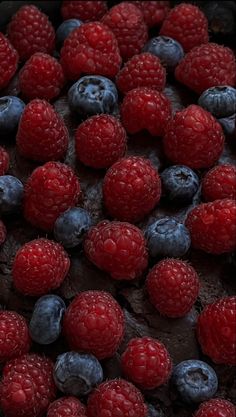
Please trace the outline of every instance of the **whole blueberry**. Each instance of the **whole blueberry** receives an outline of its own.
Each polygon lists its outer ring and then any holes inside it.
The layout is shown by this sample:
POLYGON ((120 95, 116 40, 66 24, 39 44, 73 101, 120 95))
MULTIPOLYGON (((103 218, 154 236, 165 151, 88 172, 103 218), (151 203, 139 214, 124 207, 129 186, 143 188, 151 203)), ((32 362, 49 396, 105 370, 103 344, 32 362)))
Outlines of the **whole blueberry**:
POLYGON ((102 382, 103 378, 103 371, 101 366, 99 362, 96 357, 90 354, 80 354, 76 352, 67 352, 58 356, 57 360, 54 367, 54 379, 55 383, 59 390, 65 394, 69 395, 80 396, 86 395, 97 385, 102 382))
POLYGON ((59 49, 62 46, 65 40, 70 34, 74 29, 80 27, 83 22, 81 20, 77 19, 70 19, 63 21, 56 31, 56 43, 59 49))
POLYGON ((17 97, 13 96, 3 96, 5 97, 0 97, 0 133, 5 134, 7 134, 15 132, 18 126, 19 121, 22 113, 25 107, 25 105, 23 101, 17 97))
POLYGON ((92 222, 90 214, 85 210, 81 208, 74 207, 66 211, 59 216, 56 221, 54 227, 54 235, 57 241, 58 241, 64 246, 68 248, 74 247, 82 243, 84 234, 91 228, 92 222))
POLYGON ((143 52, 148 52, 158 57, 163 65, 169 70, 173 70, 184 56, 184 51, 180 43, 174 39, 166 36, 159 36, 150 39, 143 48, 143 52))
POLYGON ((213 368, 206 363, 202 361, 198 360, 187 360, 180 363, 174 368, 172 376, 172 381, 173 385, 176 389, 182 400, 188 403, 197 403, 208 400, 213 397, 217 390, 218 386, 218 379, 216 374, 213 368))
POLYGON ((2 175, 4 176, 0 176, 0 213, 4 214, 8 214, 13 212, 19 209, 21 205, 23 196, 23 192, 24 188, 23 185, 19 179, 13 176, 9 175, 2 175))
POLYGON ((153 405, 149 404, 148 405, 148 413, 147 417, 164 417, 164 415, 162 411, 161 410, 157 410, 153 405))
POLYGON ((168 199, 176 203, 182 203, 180 204, 190 203, 199 188, 199 179, 195 172, 187 166, 181 165, 175 165, 165 169, 162 173, 161 176, 164 192, 168 199))
POLYGON ((212 87, 204 91, 201 95, 198 100, 198 104, 205 109, 211 113, 214 117, 218 118, 222 118, 227 117, 231 115, 236 112, 236 89, 232 87, 228 86, 215 86, 217 87, 212 87))

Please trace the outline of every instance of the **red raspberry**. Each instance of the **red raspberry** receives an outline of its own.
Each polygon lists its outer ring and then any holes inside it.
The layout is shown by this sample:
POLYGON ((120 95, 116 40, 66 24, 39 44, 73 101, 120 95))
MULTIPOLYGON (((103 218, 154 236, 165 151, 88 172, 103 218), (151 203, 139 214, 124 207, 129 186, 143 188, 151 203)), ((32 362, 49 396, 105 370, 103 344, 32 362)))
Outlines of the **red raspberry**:
POLYGON ((0 219, 0 245, 3 244, 6 238, 7 232, 6 228, 3 222, 0 219))
POLYGON ((169 317, 175 318, 184 316, 186 314, 190 311, 197 298, 199 292, 200 282, 197 274, 193 267, 186 262, 175 259, 164 259, 155 265, 148 275, 147 280, 147 288, 151 302, 160 313, 169 317))
POLYGON ((141 338, 137 338, 131 339, 126 348, 125 352, 122 354, 121 361, 122 370, 127 377, 134 383, 144 389, 154 389, 166 383, 170 376, 172 368, 172 360, 167 350, 163 344, 157 340, 150 337, 145 337, 141 338))
POLYGON ((236 326, 236 296, 232 296, 230 297, 224 297, 211 304, 207 305, 199 316, 197 326, 197 337, 202 349, 203 353, 211 358, 213 362, 221 364, 232 365, 236 365, 236 353, 235 349, 236 343, 236 334, 235 330, 236 326))
POLYGON ((18 63, 18 54, 16 50, 15 50, 7 38, 0 32, 0 57, 1 55, 0 64, 0 90, 7 86, 10 80, 14 75, 17 69, 18 63))
POLYGON ((49 55, 42 53, 35 53, 25 64, 20 72, 19 79, 19 84, 22 94, 29 99, 33 99, 36 98, 50 100, 58 96, 65 82, 65 79, 62 67, 58 61, 54 58, 49 55))
POLYGON ((131 156, 122 159, 114 164, 107 172, 104 178, 103 189, 104 204, 110 215, 115 218, 122 221, 136 222, 144 217, 151 211, 160 200, 161 192, 161 181, 157 171, 152 165, 150 161, 142 157, 131 156))
POLYGON ((87 352, 94 354, 98 359, 102 359, 113 356, 122 341, 124 333, 124 315, 122 310, 117 302, 110 293, 103 291, 91 291, 82 292, 78 294, 67 309, 65 314, 63 326, 65 336, 70 345, 71 349, 87 352))
POLYGON ((61 12, 62 16, 64 20, 73 19, 73 18, 82 20, 83 22, 96 21, 101 19, 107 10, 107 6, 106 1, 84 1, 64 0, 62 5, 61 12))
POLYGON ((46 230, 52 230, 55 222, 58 216, 69 208, 75 206, 78 200, 80 192, 80 184, 78 178, 70 167, 62 163, 50 161, 34 170, 30 177, 29 177, 25 187, 24 210, 25 218, 36 227, 46 230))
POLYGON ((141 231, 135 226, 128 223, 112 221, 114 222, 102 221, 90 229, 84 241, 84 249, 87 256, 97 267, 109 273, 113 279, 117 279, 130 280, 140 276, 147 266, 148 260, 148 256, 144 237, 141 231))
POLYGON ((86 120, 80 124, 75 134, 76 144, 76 150, 77 158, 84 164, 94 168, 108 168, 120 158, 124 155, 126 148, 126 134, 125 130, 118 119, 110 115, 100 114, 102 115, 96 115, 86 120))
POLYGON ((121 55, 124 60, 131 58, 132 56, 141 52, 141 50, 147 41, 148 39, 148 32, 146 24, 145 24, 142 12, 133 4, 129 2, 125 1, 112 7, 105 15, 102 19, 102 22, 110 28, 113 32, 117 39, 121 55))
POLYGON ((235 410, 235 406, 230 402, 226 400, 219 398, 215 398, 208 401, 202 403, 197 411, 194 415, 194 417, 235 417, 236 415, 235 410))
POLYGON ((230 198, 234 199, 236 195, 236 167, 232 164, 226 164, 222 165, 219 165, 213 168, 209 171, 207 173, 204 177, 202 181, 202 193, 205 201, 213 201, 219 199, 230 198))
POLYGON ((222 200, 216 200, 213 202, 200 204, 191 210, 188 214, 186 221, 186 226, 189 230, 191 237, 192 246, 197 249, 200 249, 206 252, 214 254, 220 254, 233 251, 236 249, 236 200, 224 199, 222 200))
POLYGON ((9 155, 8 153, 4 148, 0 146, 0 176, 5 174, 8 171, 9 167, 9 155))
POLYGON ((62 159, 65 155, 68 147, 69 135, 63 120, 50 104, 44 100, 35 99, 26 106, 21 117, 16 138, 17 146, 20 153, 25 157, 34 160, 43 162, 62 159))
POLYGON ((117 86, 122 93, 126 93, 134 88, 139 87, 147 87, 155 89, 161 91, 164 89, 166 80, 166 72, 165 68, 161 64, 159 58, 152 54, 148 53, 143 53, 138 55, 134 55, 125 65, 120 71, 117 76, 117 86))
POLYGON ((121 106, 121 116, 123 124, 128 133, 133 134, 145 129, 153 136, 161 136, 164 134, 166 126, 171 117, 171 105, 169 99, 164 94, 150 88, 144 87, 140 87, 129 91, 125 97, 121 106))
POLYGON ((79 28, 73 30, 71 34, 65 39, 61 52, 61 63, 66 75, 69 79, 76 80, 81 77, 81 74, 97 74, 109 77, 114 77, 119 70, 121 63, 121 59, 117 42, 115 37, 111 30, 100 22, 92 22, 81 25, 79 28))
POLYGON ((50 405, 47 412, 47 417, 86 417, 86 410, 84 405, 75 397, 69 396, 71 397, 63 397, 57 400, 50 404, 50 405))
POLYGON ((170 2, 168 1, 131 1, 131 3, 138 7, 141 11, 142 11, 145 22, 149 28, 153 27, 154 26, 160 25, 166 17, 170 9, 170 2))
POLYGON ((41 52, 51 54, 53 51, 55 43, 55 32, 53 27, 47 16, 43 13, 34 5, 24 5, 14 14, 8 26, 8 35, 11 42, 18 52, 21 60, 27 60, 32 55, 37 52, 41 52))
POLYGON ((186 165, 191 168, 198 169, 211 167, 219 158, 223 150, 224 144, 224 137, 222 127, 211 114, 199 106, 195 105, 191 105, 176 113, 168 125, 163 139, 165 155, 174 163, 186 165))
POLYGON ((234 55, 231 49, 214 43, 208 43, 196 47, 186 54, 175 69, 175 75, 176 79, 197 93, 200 94, 208 88, 216 86, 225 85, 234 86, 236 81, 236 64, 234 55))

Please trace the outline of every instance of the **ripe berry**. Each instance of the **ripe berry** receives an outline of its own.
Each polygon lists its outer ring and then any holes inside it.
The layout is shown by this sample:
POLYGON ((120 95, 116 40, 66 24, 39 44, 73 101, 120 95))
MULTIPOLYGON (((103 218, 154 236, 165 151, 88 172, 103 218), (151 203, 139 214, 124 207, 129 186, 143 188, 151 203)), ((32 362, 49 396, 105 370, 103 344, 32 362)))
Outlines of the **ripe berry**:
POLYGON ((2 147, 0 145, 0 176, 4 175, 8 170, 9 168, 9 155, 7 151, 2 147))
POLYGON ((161 174, 161 178, 165 196, 171 201, 178 204, 184 204, 191 203, 194 196, 199 188, 199 179, 196 173, 188 167, 183 165, 174 165, 165 169, 161 174))
POLYGON ((170 2, 168 1, 131 1, 131 3, 138 7, 142 12, 143 14, 144 20, 148 27, 151 28, 151 27, 160 25, 165 19, 170 9, 170 2))
POLYGON ((96 21, 100 20, 107 10, 107 6, 106 1, 82 1, 64 0, 62 5, 61 12, 62 16, 64 20, 73 18, 80 19, 84 22, 96 21))
POLYGON ((148 404, 148 413, 147 417, 164 417, 164 415, 161 409, 160 410, 158 406, 158 409, 151 404, 148 404))
POLYGON ((226 400, 219 398, 215 398, 208 401, 202 403, 199 408, 194 415, 194 417, 235 417, 236 414, 235 407, 232 403, 226 400))
POLYGON ((6 238, 7 232, 6 228, 3 222, 0 219, 0 244, 1 246, 4 242, 6 238))
POLYGON ((71 396, 67 397, 63 397, 56 400, 52 403, 50 405, 47 411, 47 416, 45 417, 86 417, 86 409, 84 405, 75 397, 71 396))
POLYGON ((84 235, 86 234, 92 225, 92 220, 90 214, 85 210, 81 208, 77 207, 72 208, 67 210, 60 215, 57 219, 54 226, 54 235, 57 241, 61 243, 64 247, 69 248, 75 247, 83 242, 84 235))
POLYGON ((61 23, 56 32, 56 41, 57 47, 59 50, 62 46, 65 40, 70 34, 74 29, 80 27, 83 22, 81 20, 72 18, 74 19, 68 19, 61 23))
POLYGON ((227 2, 215 1, 217 2, 207 1, 200 5, 204 13, 208 20, 208 25, 211 36, 218 37, 218 39, 225 40, 227 39, 226 36, 233 35, 234 37, 235 31, 235 13, 236 9, 235 7, 235 3, 231 1, 227 2))
POLYGON ((184 56, 184 52, 182 47, 180 43, 176 40, 166 36, 159 36, 150 39, 145 45, 142 52, 148 52, 154 55, 159 58, 163 66, 167 68, 167 70, 172 71, 178 64, 184 56))
POLYGON ((236 195, 236 167, 232 164, 225 164, 223 165, 218 165, 207 172, 202 181, 202 194, 205 201, 214 201, 214 200, 227 198, 234 199, 236 195))
POLYGON ((4 176, 0 176, 0 213, 4 213, 9 214, 19 210, 21 205, 23 196, 23 189, 24 191, 23 185, 19 179, 13 176, 9 175, 2 175, 4 176))
POLYGON ((7 96, 3 97, 0 97, 0 133, 6 135, 10 134, 15 132, 18 126, 19 121, 22 113, 25 107, 25 105, 23 101, 17 97, 13 96, 7 96))
POLYGON ((211 113, 214 117, 221 118, 228 117, 236 112, 236 89, 232 87, 228 86, 217 86, 208 89, 202 93, 198 100, 198 104, 205 109, 211 113))
POLYGON ((0 90, 7 86, 10 80, 14 75, 17 69, 18 63, 18 54, 17 52, 6 37, 0 32, 0 53, 1 57, 0 64, 0 90))

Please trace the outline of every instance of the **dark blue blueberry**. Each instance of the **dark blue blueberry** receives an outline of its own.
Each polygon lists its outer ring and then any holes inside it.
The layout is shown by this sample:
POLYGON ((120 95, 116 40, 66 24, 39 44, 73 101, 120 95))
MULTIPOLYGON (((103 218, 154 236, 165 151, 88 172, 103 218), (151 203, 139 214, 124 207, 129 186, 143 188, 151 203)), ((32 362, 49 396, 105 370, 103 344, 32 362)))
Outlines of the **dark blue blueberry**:
POLYGON ((3 97, 0 97, 0 133, 5 134, 7 134, 15 132, 18 126, 19 121, 22 113, 25 107, 25 105, 23 101, 17 97, 13 96, 7 96, 3 97))
POLYGON ((148 52, 158 57, 163 65, 169 70, 173 70, 184 56, 184 50, 179 42, 169 37, 165 36, 159 36, 151 39, 147 42, 143 48, 143 52, 148 52))
POLYGON ((235 23, 235 18, 236 6, 234 1, 205 1, 207 2, 202 2, 201 6, 202 10, 206 16, 208 21, 208 29, 211 34, 211 36, 215 35, 216 36, 221 36, 221 40, 223 35, 233 35, 235 31, 236 24, 235 23))
POLYGON ((69 395, 80 396, 86 395, 97 385, 102 382, 103 378, 103 371, 101 366, 99 362, 96 357, 90 354, 80 354, 76 352, 67 352, 58 356, 57 360, 54 367, 54 379, 55 383, 59 390, 65 394, 69 395))
POLYGON ((164 417, 164 415, 162 411, 161 410, 157 410, 153 405, 149 404, 148 405, 148 413, 147 417, 164 417))
POLYGON ((23 185, 19 179, 13 176, 9 175, 3 175, 5 176, 0 176, 0 213, 6 214, 11 213, 15 211, 20 208, 22 202, 24 186, 23 185))
POLYGON ((150 255, 153 257, 161 256, 176 257, 181 257, 189 250, 191 243, 190 235, 188 230, 184 224, 178 222, 173 218, 169 217, 165 217, 156 221, 146 228, 145 235, 150 255))
POLYGON ((93 115, 103 113, 107 113, 112 114, 116 107, 118 99, 118 95, 116 87, 114 83, 106 77, 94 75, 90 75, 88 76, 84 76, 71 87, 68 93, 68 97, 70 108, 74 111, 82 115, 93 115))
POLYGON ((59 296, 55 295, 46 295, 39 298, 34 307, 32 315, 29 326, 31 336, 34 341, 40 344, 50 344, 57 340, 60 335, 61 331, 61 323, 63 315, 66 309, 66 306, 64 302, 59 296))
POLYGON ((213 368, 206 363, 202 361, 198 360, 187 360, 180 363, 174 368, 172 376, 172 382, 182 400, 188 403, 197 403, 208 400, 212 398, 216 392, 218 387, 218 379, 216 374, 213 368))
POLYGON ((57 241, 58 241, 64 246, 68 248, 72 248, 82 243, 84 234, 89 230, 92 225, 91 217, 87 211, 81 208, 74 207, 61 214, 57 219, 54 226, 54 235, 57 241))
POLYGON ((63 44, 65 40, 74 29, 80 27, 83 22, 78 19, 70 19, 63 21, 56 31, 56 42, 58 47, 60 48, 63 44))
POLYGON ((182 165, 175 165, 165 169, 162 173, 161 176, 163 186, 166 197, 176 203, 190 203, 199 188, 199 179, 193 170, 186 166, 182 165))
POLYGON ((215 86, 217 87, 212 87, 204 91, 201 95, 198 100, 198 104, 206 110, 210 112, 214 117, 218 118, 222 118, 230 116, 236 112, 236 89, 232 87, 228 86, 215 86))

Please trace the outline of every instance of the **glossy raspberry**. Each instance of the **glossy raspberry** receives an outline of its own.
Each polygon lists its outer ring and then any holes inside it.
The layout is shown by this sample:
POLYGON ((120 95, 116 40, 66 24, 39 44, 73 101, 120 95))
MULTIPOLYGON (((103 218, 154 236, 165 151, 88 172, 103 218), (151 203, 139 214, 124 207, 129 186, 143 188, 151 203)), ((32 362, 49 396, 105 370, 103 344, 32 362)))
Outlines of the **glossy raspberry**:
POLYGON ((52 160, 59 160, 64 158, 68 147, 69 135, 63 120, 50 104, 44 100, 34 99, 25 108, 21 117, 16 138, 17 148, 20 154, 27 158, 38 161, 44 162, 52 160))
POLYGON ((168 1, 131 1, 131 3, 132 3, 136 6, 142 11, 144 19, 146 23, 149 28, 160 25, 163 22, 167 15, 170 9, 170 2, 168 1))
POLYGON ((64 20, 71 19, 75 19, 73 18, 79 19, 85 22, 100 20, 107 10, 107 6, 106 1, 86 1, 64 0, 62 5, 61 12, 62 16, 64 20))
POLYGON ((47 412, 47 417, 86 417, 86 409, 84 405, 75 397, 69 396, 71 397, 63 397, 57 400, 50 404, 50 405, 47 412))
POLYGON ((203 353, 211 358, 212 361, 216 363, 230 365, 236 365, 236 354, 235 350, 236 342, 236 335, 235 331, 236 325, 236 296, 230 296, 228 297, 224 297, 211 304, 207 305, 199 316, 197 326, 197 337, 202 349, 203 353))
POLYGON ((220 254, 233 251, 236 249, 236 201, 232 199, 224 199, 222 200, 216 200, 212 202, 198 205, 189 212, 185 223, 190 232, 192 244, 194 248, 203 250, 203 251, 214 254, 220 254))
POLYGON ((51 54, 53 51, 55 43, 55 32, 53 27, 47 16, 43 13, 34 5, 24 5, 14 14, 8 26, 8 35, 11 42, 18 52, 21 60, 23 61, 29 59, 35 52, 41 52, 51 54))
POLYGON ((9 155, 8 153, 4 148, 0 146, 0 176, 5 174, 8 170, 9 166, 9 155))
POLYGON ((124 155, 126 148, 126 134, 125 130, 117 118, 110 115, 100 114, 102 115, 96 115, 86 120, 80 124, 75 134, 76 146, 76 154, 78 159, 84 164, 93 168, 108 168, 124 155))
POLYGON ((236 167, 232 164, 222 164, 224 165, 219 165, 213 168, 209 171, 206 174, 203 178, 202 183, 202 194, 205 201, 213 201, 217 199, 221 199, 228 198, 234 199, 236 196, 236 167))
POLYGON ((104 291, 91 291, 82 292, 76 296, 66 311, 64 319, 64 333, 71 349, 91 353, 99 359, 110 357, 116 352, 122 340, 124 333, 124 315, 122 310, 111 294, 104 291))
POLYGON ((76 205, 79 198, 80 190, 80 184, 78 178, 70 167, 62 163, 50 161, 34 170, 30 177, 29 177, 25 186, 24 207, 24 215, 27 220, 36 227, 46 230, 52 230, 55 222, 59 215, 68 209, 76 205))
POLYGON ((221 126, 211 114, 197 105, 191 105, 176 113, 168 125, 163 140, 165 154, 170 160, 176 164, 182 164, 194 169, 207 168, 211 167, 219 158, 223 150, 224 142, 224 134, 221 126))
POLYGON ((0 219, 0 245, 3 244, 6 238, 7 232, 6 228, 3 222, 0 219))
POLYGON ((18 64, 18 60, 19 60, 17 51, 14 48, 6 37, 0 32, 0 54, 1 58, 0 63, 0 90, 7 86, 10 80, 14 75, 17 69, 18 64))
POLYGON ((199 408, 194 415, 194 417, 235 417, 236 414, 235 407, 232 403, 226 400, 219 398, 215 398, 208 401, 202 403, 199 408))

